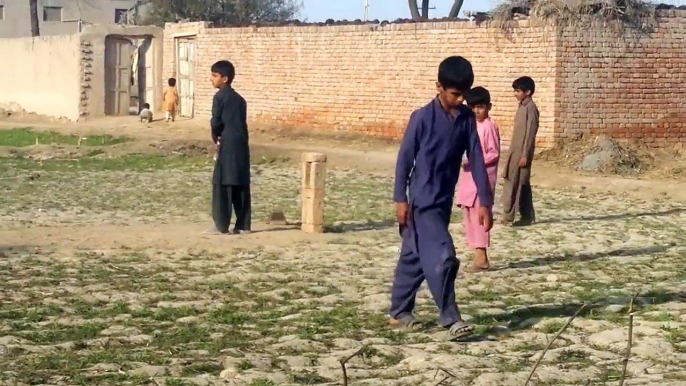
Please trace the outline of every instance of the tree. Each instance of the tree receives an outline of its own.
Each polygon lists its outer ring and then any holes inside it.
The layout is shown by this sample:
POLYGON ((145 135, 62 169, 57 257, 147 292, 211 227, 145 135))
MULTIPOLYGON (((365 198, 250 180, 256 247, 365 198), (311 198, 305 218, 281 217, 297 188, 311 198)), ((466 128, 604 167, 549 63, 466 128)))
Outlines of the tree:
POLYGON ((38 7, 37 0, 29 0, 30 9, 31 29, 31 33, 33 37, 39 36, 40 35, 39 24, 38 11, 38 7))
POLYGON ((288 20, 297 16, 302 6, 301 0, 148 0, 144 4, 147 11, 143 19, 144 23, 162 26, 165 22, 173 22, 181 20, 194 21, 208 21, 217 24, 228 24, 240 22, 272 22, 288 20))
MULTIPOLYGON (((421 15, 417 1, 418 0, 409 0, 409 5, 411 16, 413 20, 425 20, 429 19, 429 4, 430 0, 422 0, 421 15)), ((448 16, 450 18, 457 18, 465 0, 455 0, 453 5, 448 16)))

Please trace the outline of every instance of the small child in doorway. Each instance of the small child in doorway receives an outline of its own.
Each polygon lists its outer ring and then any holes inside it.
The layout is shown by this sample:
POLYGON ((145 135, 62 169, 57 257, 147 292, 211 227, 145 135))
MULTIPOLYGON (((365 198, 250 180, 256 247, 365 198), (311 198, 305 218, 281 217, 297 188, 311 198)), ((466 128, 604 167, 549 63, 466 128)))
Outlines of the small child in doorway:
POLYGON ((164 102, 165 116, 166 122, 175 121, 176 113, 178 109, 179 100, 179 96, 178 92, 176 88, 176 78, 168 78, 168 86, 164 92, 164 102))
MULTIPOLYGON (((480 224, 477 210, 480 204, 476 185, 472 176, 472 171, 469 162, 463 162, 462 168, 463 172, 458 181, 456 202, 462 209, 465 232, 469 248, 475 250, 474 260, 470 267, 466 267, 463 271, 472 273, 486 270, 490 268, 490 264, 487 253, 487 249, 490 245, 490 232, 483 228, 480 224)), ((500 157, 500 134, 497 125, 490 119, 489 114, 492 106, 488 90, 482 87, 476 87, 467 94, 467 104, 475 113, 477 124, 477 129, 492 195, 494 194, 497 180, 498 165, 500 157)))
POLYGON ((151 123, 153 120, 153 114, 151 110, 150 109, 150 104, 146 103, 145 103, 142 110, 141 110, 139 114, 140 122, 151 123))

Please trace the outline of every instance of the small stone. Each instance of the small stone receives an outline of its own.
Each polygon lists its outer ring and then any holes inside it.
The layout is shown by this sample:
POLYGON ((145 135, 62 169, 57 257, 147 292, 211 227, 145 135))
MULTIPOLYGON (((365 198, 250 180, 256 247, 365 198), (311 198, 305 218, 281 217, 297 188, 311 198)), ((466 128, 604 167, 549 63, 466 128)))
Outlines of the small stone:
POLYGON ((176 320, 177 323, 182 324, 190 324, 195 323, 199 320, 198 317, 194 316, 185 316, 187 317, 182 317, 176 320))
POLYGON ((546 277, 546 281, 550 283, 554 283, 558 282, 559 279, 557 275, 553 274, 551 274, 546 277))
POLYGON ((101 364, 97 364, 85 370, 95 373, 99 373, 116 372, 120 370, 120 366, 116 364, 102 363, 101 364))
POLYGON ((153 377, 162 376, 166 375, 166 367, 162 366, 154 366, 146 365, 148 366, 143 366, 133 370, 129 371, 129 374, 135 376, 140 376, 153 377))
POLYGON ((604 331, 591 335, 587 340, 594 345, 601 347, 606 348, 616 347, 620 349, 627 339, 627 331, 619 328, 615 329, 604 331))
POLYGON ((279 358, 287 363, 289 367, 307 367, 312 366, 313 362, 310 358, 302 356, 281 356, 283 357, 279 357, 279 358))
POLYGON ((620 304, 616 304, 614 305, 610 305, 605 308, 605 311, 612 313, 618 313, 622 312, 625 308, 625 306, 620 304))
POLYGON ((152 336, 144 334, 139 334, 141 335, 134 335, 124 338, 125 341, 129 343, 129 344, 136 345, 146 344, 152 341, 152 336))
POLYGON ((232 369, 226 369, 221 371, 220 374, 220 378, 225 379, 230 379, 235 378, 238 374, 238 373, 235 369, 231 368, 232 369))

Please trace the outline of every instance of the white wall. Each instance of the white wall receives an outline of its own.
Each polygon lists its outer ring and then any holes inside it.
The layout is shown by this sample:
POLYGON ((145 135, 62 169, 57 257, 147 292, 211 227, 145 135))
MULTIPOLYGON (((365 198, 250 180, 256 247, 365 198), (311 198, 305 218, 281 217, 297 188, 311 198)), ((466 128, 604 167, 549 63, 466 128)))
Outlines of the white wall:
POLYGON ((19 107, 29 113, 65 118, 76 121, 79 117, 80 89, 80 35, 67 35, 30 38, 0 39, 0 99, 0 108, 19 107))

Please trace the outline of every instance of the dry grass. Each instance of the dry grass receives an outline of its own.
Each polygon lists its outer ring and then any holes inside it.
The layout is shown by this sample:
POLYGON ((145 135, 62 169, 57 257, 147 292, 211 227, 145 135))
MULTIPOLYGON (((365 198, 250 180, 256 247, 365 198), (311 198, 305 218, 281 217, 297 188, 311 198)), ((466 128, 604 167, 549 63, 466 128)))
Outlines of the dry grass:
POLYGON ((598 25, 615 30, 619 34, 624 34, 631 31, 643 34, 651 32, 657 21, 655 8, 651 2, 642 0, 507 0, 497 7, 491 12, 491 24, 500 28, 508 34, 517 24, 517 20, 526 17, 535 25, 555 25, 559 27, 565 27, 574 26, 584 28, 598 25))
MULTIPOLYGON (((629 177, 638 177, 678 179, 683 177, 686 169, 686 156, 680 147, 660 149, 649 148, 645 143, 635 142, 623 143, 615 143, 617 156, 607 168, 598 172, 602 174, 617 175, 629 177)), ((599 150, 598 143, 608 138, 602 136, 579 136, 560 140, 554 148, 543 150, 536 158, 554 165, 577 170, 584 157, 599 150)))

